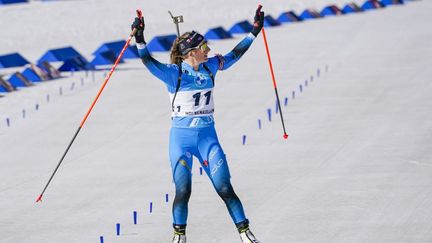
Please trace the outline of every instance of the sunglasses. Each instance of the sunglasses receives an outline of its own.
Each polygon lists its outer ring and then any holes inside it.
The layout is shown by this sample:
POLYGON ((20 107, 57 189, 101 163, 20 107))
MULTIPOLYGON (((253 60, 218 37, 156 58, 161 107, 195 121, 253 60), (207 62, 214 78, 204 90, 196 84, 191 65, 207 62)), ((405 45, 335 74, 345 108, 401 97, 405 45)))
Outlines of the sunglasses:
POLYGON ((207 51, 211 50, 210 49, 206 41, 205 41, 196 48, 199 49, 204 52, 207 51))

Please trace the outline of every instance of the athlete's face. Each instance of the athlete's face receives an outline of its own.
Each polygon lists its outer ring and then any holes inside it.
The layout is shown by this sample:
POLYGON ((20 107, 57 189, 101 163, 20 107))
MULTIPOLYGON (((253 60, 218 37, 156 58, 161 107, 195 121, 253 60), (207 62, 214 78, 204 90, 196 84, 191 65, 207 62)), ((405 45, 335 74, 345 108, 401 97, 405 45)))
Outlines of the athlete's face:
POLYGON ((203 42, 198 48, 193 50, 193 55, 196 60, 196 62, 201 63, 206 62, 208 59, 208 54, 210 50, 210 49, 208 46, 207 42, 203 42))

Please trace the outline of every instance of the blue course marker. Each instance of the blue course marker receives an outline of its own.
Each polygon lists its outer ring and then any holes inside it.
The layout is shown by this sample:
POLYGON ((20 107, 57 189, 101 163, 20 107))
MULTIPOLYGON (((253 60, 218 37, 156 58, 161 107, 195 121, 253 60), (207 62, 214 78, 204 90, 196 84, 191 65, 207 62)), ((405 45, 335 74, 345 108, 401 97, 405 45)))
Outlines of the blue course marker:
POLYGON ((169 200, 169 195, 167 193, 165 196, 165 200, 168 204, 169 200))
POLYGON ((10 119, 8 118, 6 118, 6 123, 9 128, 10 126, 10 119))
POLYGON ((312 75, 310 78, 311 82, 315 81, 314 80, 314 77, 312 75))
POLYGON ((137 211, 133 211, 133 219, 135 226, 137 223, 137 211))
POLYGON ((303 87, 300 83, 299 88, 300 92, 303 92, 303 87))
POLYGON ((116 235, 119 236, 120 234, 120 223, 117 223, 116 226, 116 235))
POLYGON ((246 135, 243 135, 243 143, 241 144, 245 145, 246 141, 246 135))
POLYGON ((271 109, 267 109, 268 119, 270 123, 271 121, 271 109))
POLYGON ((258 127, 261 131, 262 126, 261 125, 261 119, 258 119, 258 127))
POLYGON ((308 80, 305 80, 305 86, 308 86, 308 80))
POLYGON ((39 110, 39 104, 37 104, 36 103, 35 108, 36 111, 39 110))
POLYGON ((102 236, 100 236, 100 243, 104 243, 104 237, 102 236))
POLYGON ((288 97, 285 97, 284 102, 284 103, 285 108, 288 104, 288 97))
POLYGON ((151 214, 153 211, 153 204, 154 203, 150 202, 150 210, 149 208, 151 214))
POLYGON ((203 168, 201 167, 199 168, 200 172, 200 174, 201 176, 203 172, 203 168))

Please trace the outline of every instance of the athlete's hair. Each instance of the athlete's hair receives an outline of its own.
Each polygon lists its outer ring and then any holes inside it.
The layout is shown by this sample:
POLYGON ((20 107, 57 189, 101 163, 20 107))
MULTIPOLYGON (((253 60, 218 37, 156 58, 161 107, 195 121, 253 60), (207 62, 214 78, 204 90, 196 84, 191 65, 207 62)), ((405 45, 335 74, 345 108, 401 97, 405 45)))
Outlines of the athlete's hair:
POLYGON ((175 64, 180 65, 183 59, 183 57, 180 52, 178 47, 179 43, 183 41, 189 37, 191 33, 192 32, 185 32, 185 33, 181 35, 182 36, 176 38, 175 42, 174 42, 170 52, 170 59, 172 64, 175 64))

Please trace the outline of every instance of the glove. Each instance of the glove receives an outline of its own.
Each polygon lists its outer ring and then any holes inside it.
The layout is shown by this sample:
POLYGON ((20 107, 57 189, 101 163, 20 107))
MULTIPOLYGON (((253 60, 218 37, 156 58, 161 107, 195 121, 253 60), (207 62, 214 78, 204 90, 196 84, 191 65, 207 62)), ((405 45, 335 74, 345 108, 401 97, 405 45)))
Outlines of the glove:
POLYGON ((251 32, 255 37, 257 36, 263 27, 264 21, 264 13, 265 12, 261 11, 262 6, 260 5, 257 9, 254 17, 254 21, 253 28, 251 32))
POLYGON ((144 39, 144 27, 145 29, 144 17, 141 18, 141 20, 137 17, 135 17, 135 19, 131 26, 132 31, 135 27, 137 30, 135 34, 135 39, 136 43, 142 43, 146 44, 146 43, 144 39))

